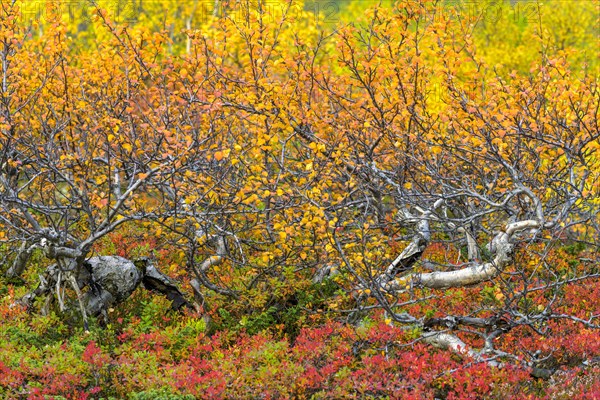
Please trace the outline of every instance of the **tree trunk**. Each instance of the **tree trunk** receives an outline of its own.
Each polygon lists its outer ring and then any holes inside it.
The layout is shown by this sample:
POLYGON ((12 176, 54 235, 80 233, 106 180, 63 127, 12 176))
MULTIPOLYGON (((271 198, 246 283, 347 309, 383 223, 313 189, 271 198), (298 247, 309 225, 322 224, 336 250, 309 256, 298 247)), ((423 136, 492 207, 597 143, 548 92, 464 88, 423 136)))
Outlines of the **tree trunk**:
MULTIPOLYGON (((135 262, 119 256, 100 256, 90 258, 83 262, 83 267, 78 270, 73 277, 79 290, 87 289, 82 296, 82 314, 90 316, 106 315, 107 309, 127 300, 139 285, 143 284, 146 289, 155 291, 164 295, 172 301, 172 309, 179 310, 184 306, 191 307, 183 294, 173 282, 156 268, 151 260, 142 259, 135 262)), ((49 301, 54 294, 62 305, 61 286, 66 285, 73 272, 69 271, 63 271, 57 263, 48 267, 44 275, 40 277, 40 283, 36 289, 22 298, 20 303, 30 308, 37 297, 46 297, 49 301)))

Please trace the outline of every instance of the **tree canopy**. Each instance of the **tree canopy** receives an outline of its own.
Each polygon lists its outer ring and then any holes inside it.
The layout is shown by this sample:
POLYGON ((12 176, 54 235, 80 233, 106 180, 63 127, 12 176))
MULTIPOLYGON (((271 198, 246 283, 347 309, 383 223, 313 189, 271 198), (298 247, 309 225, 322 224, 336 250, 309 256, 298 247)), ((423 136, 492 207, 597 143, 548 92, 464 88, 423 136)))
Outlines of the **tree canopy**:
POLYGON ((31 384, 45 377, 29 362, 7 353, 26 342, 10 339, 0 355, 0 392, 53 395, 74 392, 122 396, 150 388, 203 397, 254 397, 256 388, 229 392, 237 349, 245 355, 237 361, 266 368, 259 373, 238 371, 238 378, 264 381, 268 397, 405 396, 421 397, 502 396, 512 379, 531 396, 553 395, 549 384, 532 384, 537 378, 553 379, 582 390, 587 382, 564 377, 592 369, 598 358, 598 258, 600 190, 598 52, 598 5, 594 2, 441 2, 433 1, 296 3, 292 1, 100 1, 69 4, 0 0, 0 236, 3 277, 1 312, 7 317, 0 334, 13 338, 20 323, 49 328, 49 318, 71 334, 67 346, 88 366, 78 387, 31 384), (138 335, 148 335, 167 353, 148 356, 167 360, 169 379, 142 386, 143 371, 124 366, 138 353, 138 335), (189 304, 183 315, 159 316, 168 309, 165 301, 132 291, 140 284, 167 295, 176 309, 189 304), (77 331, 81 318, 92 321, 94 340, 85 341, 77 331), (233 364, 218 373, 216 352, 233 364), (93 327, 101 314, 103 329, 93 327), (181 345, 170 341, 181 333, 181 345), (426 367, 439 356, 439 366, 426 367), (110 379, 119 383, 111 393, 110 379))

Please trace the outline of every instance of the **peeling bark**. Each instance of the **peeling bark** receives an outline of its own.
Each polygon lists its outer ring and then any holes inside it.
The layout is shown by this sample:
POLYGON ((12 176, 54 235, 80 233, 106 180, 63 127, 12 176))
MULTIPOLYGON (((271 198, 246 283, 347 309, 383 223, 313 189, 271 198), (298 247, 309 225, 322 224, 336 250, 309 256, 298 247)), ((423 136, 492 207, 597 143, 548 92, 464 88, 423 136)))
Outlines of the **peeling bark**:
POLYGON ((458 336, 443 332, 431 332, 423 334, 423 340, 427 343, 439 348, 451 350, 455 353, 467 356, 475 361, 485 362, 494 367, 502 368, 503 364, 492 359, 486 359, 482 357, 482 352, 471 349, 466 343, 461 340, 458 336))
POLYGON ((172 301, 171 306, 172 310, 180 310, 183 306, 191 308, 191 306, 174 282, 171 281, 167 276, 163 274, 155 267, 154 263, 149 260, 145 263, 144 272, 142 278, 142 283, 146 289, 160 293, 172 301))
POLYGON ((420 217, 413 216, 408 211, 404 211, 403 216, 406 220, 418 221, 417 228, 417 232, 413 237, 411 241, 398 257, 386 268, 385 273, 377 278, 378 286, 387 287, 389 282, 393 280, 398 274, 412 269, 414 265, 421 257, 426 248, 429 243, 431 237, 430 228, 430 220, 434 211, 442 205, 443 200, 439 198, 429 210, 423 211, 420 217))
POLYGON ((394 280, 384 285, 382 288, 388 291, 401 291, 414 286, 435 289, 443 289, 457 287, 462 287, 472 285, 486 281, 495 277, 503 271, 512 261, 512 254, 514 246, 511 241, 515 235, 524 230, 537 228, 541 225, 536 221, 532 220, 526 220, 513 223, 508 225, 504 231, 497 234, 488 247, 495 256, 491 262, 477 264, 461 269, 453 271, 439 271, 428 273, 414 273, 394 280))
POLYGON ((414 263, 418 261, 426 248, 428 242, 421 234, 417 234, 410 243, 398 257, 390 264, 386 270, 386 275, 391 279, 399 273, 409 270, 413 267, 414 263))
MULTIPOLYGON (((505 363, 495 360, 499 357, 515 358, 514 355, 493 349, 492 341, 500 332, 500 330, 496 330, 486 337, 486 344, 482 349, 476 350, 470 347, 457 336, 450 333, 437 331, 423 333, 422 337, 423 341, 438 348, 447 349, 457 354, 469 357, 475 362, 481 362, 497 368, 503 368, 505 363)), ((552 369, 542 368, 530 362, 524 364, 531 368, 530 374, 533 377, 546 380, 550 378, 556 370, 552 369)), ((475 326, 486 326, 495 325, 503 320, 498 320, 486 318, 465 318, 455 322, 475 326)), ((433 322, 437 325, 441 322, 442 326, 448 319, 441 319, 433 322)))
POLYGON ((468 261, 472 262, 480 259, 478 246, 475 239, 471 233, 469 229, 465 229, 464 227, 460 227, 456 230, 461 233, 464 233, 466 238, 467 243, 468 261))
POLYGON ((209 235, 203 231, 201 231, 196 232, 196 240, 205 242, 206 243, 210 242, 214 244, 216 250, 216 254, 208 257, 198 266, 194 262, 193 257, 190 257, 188 266, 192 271, 195 276, 190 282, 194 292, 195 299, 203 299, 200 289, 201 284, 209 289, 214 291, 220 294, 232 297, 238 297, 238 294, 226 288, 220 287, 211 282, 205 272, 211 267, 219 265, 223 262, 227 252, 224 236, 216 235, 209 235))
POLYGON ((478 356, 476 352, 469 348, 469 346, 456 336, 448 333, 440 332, 432 332, 423 334, 423 338, 425 342, 439 348, 448 349, 454 352, 459 354, 463 354, 474 358, 478 356))

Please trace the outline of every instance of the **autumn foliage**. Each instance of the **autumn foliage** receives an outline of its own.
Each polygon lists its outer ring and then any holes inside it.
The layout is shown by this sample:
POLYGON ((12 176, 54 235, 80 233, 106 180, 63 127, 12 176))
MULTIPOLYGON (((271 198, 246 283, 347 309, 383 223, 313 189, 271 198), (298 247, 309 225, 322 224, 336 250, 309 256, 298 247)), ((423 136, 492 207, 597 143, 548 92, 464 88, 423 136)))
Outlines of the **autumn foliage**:
MULTIPOLYGON (((600 303, 598 256, 600 193, 598 50, 598 5, 592 1, 442 2, 432 1, 300 3, 286 0, 94 2, 65 7, 57 2, 0 1, 0 271, 0 396, 8 398, 262 398, 598 398, 600 303), (87 257, 110 254, 134 260, 148 256, 181 287, 195 307, 172 314, 167 300, 139 291, 82 328, 76 275, 87 257), (22 308, 22 300, 43 278, 43 270, 52 263, 61 271, 53 292, 22 308)), ((95 287, 80 285, 84 294, 95 287)))

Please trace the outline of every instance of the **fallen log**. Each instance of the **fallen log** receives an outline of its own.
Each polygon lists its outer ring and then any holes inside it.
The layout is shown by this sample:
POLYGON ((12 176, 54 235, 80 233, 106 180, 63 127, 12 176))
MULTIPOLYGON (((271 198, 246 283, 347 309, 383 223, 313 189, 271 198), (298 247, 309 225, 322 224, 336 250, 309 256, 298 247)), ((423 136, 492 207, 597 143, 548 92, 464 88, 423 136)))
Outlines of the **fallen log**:
POLYGON ((103 315, 107 318, 107 310, 127 300, 140 284, 148 290, 160 293, 172 301, 171 308, 178 311, 183 307, 192 307, 174 282, 156 268, 152 259, 144 258, 133 261, 119 256, 97 256, 85 260, 80 267, 72 270, 66 270, 57 264, 50 265, 40 277, 40 283, 37 288, 20 299, 19 303, 30 309, 37 298, 45 298, 44 305, 41 310, 41 314, 47 314, 50 306, 54 300, 58 301, 61 311, 66 310, 64 287, 71 283, 77 294, 84 323, 87 328, 87 316, 96 316, 103 315))

